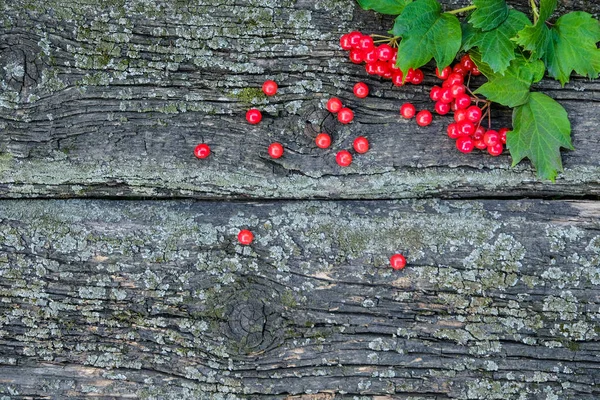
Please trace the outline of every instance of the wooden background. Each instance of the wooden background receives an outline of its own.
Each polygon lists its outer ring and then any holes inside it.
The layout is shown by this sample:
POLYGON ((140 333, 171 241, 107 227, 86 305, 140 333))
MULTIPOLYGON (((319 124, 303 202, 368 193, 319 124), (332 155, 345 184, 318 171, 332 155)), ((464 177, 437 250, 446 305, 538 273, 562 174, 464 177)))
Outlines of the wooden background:
MULTIPOLYGON (((565 88, 548 79, 534 86, 563 103, 571 118, 575 151, 563 152, 565 170, 554 183, 539 181, 528 161, 510 169, 510 155, 460 154, 444 133, 449 118, 436 117, 428 129, 399 118, 398 108, 405 100, 432 109, 427 92, 437 81, 428 66, 424 85, 400 88, 366 75, 363 68, 350 63, 337 44, 340 35, 354 29, 381 34, 391 27, 392 18, 360 10, 352 0, 228 0, 162 1, 134 0, 0 0, 0 398, 133 398, 156 399, 240 398, 549 399, 600 399, 600 82, 575 77, 565 88), (343 170, 335 162, 335 152, 350 146, 356 135, 368 136, 373 149, 343 170), (356 112, 355 122, 345 127, 325 117, 323 103, 336 95, 356 112), (334 142, 330 150, 316 149, 313 138, 322 127, 332 133, 334 142), (388 267, 389 255, 403 251, 410 261, 405 271, 395 272, 388 267), (266 111, 261 125, 245 124, 244 112, 253 105, 266 111), (264 79, 275 79, 281 87, 276 97, 266 99, 259 90, 264 79), (251 247, 238 246, 235 235, 242 228, 252 229, 257 238, 251 247), (192 149, 203 140, 214 150, 209 160, 195 160, 192 149), (285 145, 285 157, 271 161, 265 150, 273 140, 285 145), (368 99, 355 99, 350 89, 360 79, 372 89, 368 99)), ((564 0, 559 11, 584 10, 599 18, 599 2, 564 0)), ((495 109, 496 128, 511 123, 509 110, 495 109)), ((445 1, 449 9, 466 2, 445 1)), ((526 10, 526 1, 509 3, 526 10)))

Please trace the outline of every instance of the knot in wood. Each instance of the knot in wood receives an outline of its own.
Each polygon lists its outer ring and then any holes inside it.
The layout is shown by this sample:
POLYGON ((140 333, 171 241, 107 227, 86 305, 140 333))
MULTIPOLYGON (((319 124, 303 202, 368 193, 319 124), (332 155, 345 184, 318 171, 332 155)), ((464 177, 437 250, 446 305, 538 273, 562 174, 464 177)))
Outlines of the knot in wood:
POLYGON ((42 66, 41 50, 37 44, 18 35, 0 35, 0 79, 4 82, 6 86, 19 94, 22 102, 27 101, 27 97, 38 84, 40 77, 42 66))

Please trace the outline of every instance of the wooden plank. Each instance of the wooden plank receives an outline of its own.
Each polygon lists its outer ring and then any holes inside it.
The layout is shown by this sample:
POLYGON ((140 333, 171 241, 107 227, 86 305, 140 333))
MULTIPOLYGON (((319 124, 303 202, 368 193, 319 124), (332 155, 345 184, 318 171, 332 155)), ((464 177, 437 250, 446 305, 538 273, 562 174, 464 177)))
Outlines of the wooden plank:
POLYGON ((496 399, 530 398, 595 399, 599 397, 600 342, 600 204, 596 202, 496 201, 301 202, 245 203, 162 201, 158 202, 23 200, 0 202, 0 394, 17 398, 44 397, 236 398, 265 396, 325 399, 337 394, 385 396, 396 399, 496 399), (408 255, 409 266, 395 273, 387 265, 389 255, 400 251, 408 255), (251 247, 240 247, 234 238, 240 228, 252 228, 257 238, 251 247))
MULTIPOLYGON (((571 114, 575 151, 564 153, 565 172, 555 184, 538 181, 527 162, 512 170, 508 154, 495 158, 482 154, 461 155, 444 133, 448 118, 436 118, 431 128, 420 128, 399 118, 399 105, 413 100, 419 108, 429 107, 427 90, 437 82, 430 68, 424 86, 395 88, 389 82, 368 77, 362 68, 351 64, 337 45, 340 34, 355 29, 382 34, 392 26, 392 19, 358 9, 354 1, 214 1, 186 2, 123 0, 100 2, 50 0, 42 2, 15 0, 1 3, 0 34, 0 197, 176 196, 202 198, 371 198, 507 196, 596 196, 600 194, 599 139, 595 133, 600 122, 599 82, 576 78, 562 90, 556 82, 544 81, 536 87, 559 100, 571 114), (321 126, 324 102, 335 94, 356 111, 356 122, 344 127, 330 119, 321 126), (345 170, 335 164, 335 151, 349 147, 358 134, 369 137, 373 149, 345 170), (313 146, 314 135, 323 128, 335 136, 332 150, 322 151, 313 146), (265 121, 256 127, 245 124, 244 113, 251 105, 265 109, 265 121), (266 101, 258 89, 266 78, 276 79, 282 88, 277 96, 266 101), (215 151, 209 160, 199 161, 192 156, 194 146, 205 140, 215 151), (354 99, 350 89, 359 79, 371 86, 371 96, 363 100, 354 99), (276 161, 267 158, 266 147, 275 140, 285 145, 285 157, 276 161)), ((569 9, 587 10, 597 16, 600 9, 598 2, 570 1, 569 9)), ((494 117, 500 126, 511 122, 508 110, 498 109, 494 117)))

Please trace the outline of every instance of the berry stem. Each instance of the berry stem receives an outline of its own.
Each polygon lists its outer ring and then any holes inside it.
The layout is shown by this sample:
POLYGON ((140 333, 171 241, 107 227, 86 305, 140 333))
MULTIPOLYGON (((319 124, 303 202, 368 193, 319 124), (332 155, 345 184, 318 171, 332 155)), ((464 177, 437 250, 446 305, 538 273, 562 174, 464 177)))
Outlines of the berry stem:
POLYGON ((455 15, 456 14, 457 14, 470 11, 476 9, 477 7, 476 5, 472 5, 470 6, 469 6, 453 10, 449 11, 446 12, 446 13, 455 15))
POLYGON ((534 25, 536 25, 539 19, 539 10, 535 0, 530 0, 530 4, 531 6, 534 19, 534 25))

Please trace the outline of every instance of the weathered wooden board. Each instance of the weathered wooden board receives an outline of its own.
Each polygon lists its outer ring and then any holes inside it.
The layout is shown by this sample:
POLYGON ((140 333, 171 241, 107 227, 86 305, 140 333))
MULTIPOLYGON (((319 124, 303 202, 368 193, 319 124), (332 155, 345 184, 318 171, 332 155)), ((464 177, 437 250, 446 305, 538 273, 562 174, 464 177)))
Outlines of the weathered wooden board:
MULTIPOLYGON (((426 93, 437 80, 430 74, 423 86, 395 88, 388 82, 368 77, 362 67, 351 64, 337 45, 340 35, 353 29, 382 33, 391 27, 392 19, 358 9, 354 0, 325 0, 155 1, 135 0, 87 1, 81 0, 64 1, 0 0, 0 197, 177 196, 203 198, 394 198, 436 196, 448 197, 548 195, 583 196, 600 194, 599 83, 576 78, 564 89, 548 80, 536 87, 558 99, 571 114, 575 151, 564 153, 565 172, 555 184, 538 181, 527 162, 511 170, 509 154, 494 159, 484 154, 461 155, 444 133, 449 118, 436 118, 432 126, 426 129, 399 119, 398 108, 406 100, 414 101, 418 107, 431 107, 426 93), (332 150, 320 151, 312 143, 321 122, 324 101, 334 94, 356 111, 356 122, 346 127, 326 120, 325 127, 335 135, 332 150), (334 162, 335 151, 348 147, 359 133, 369 137, 373 150, 342 171, 334 162), (253 128, 245 123, 244 113, 253 104, 265 110, 264 122, 253 128), (267 101, 258 89, 266 78, 276 79, 282 88, 277 96, 267 101), (193 147, 204 140, 214 149, 214 155, 201 163, 192 156, 193 147), (360 101, 352 96, 350 89, 360 79, 370 84, 372 96, 360 101), (284 158, 274 161, 267 158, 266 147, 273 141, 279 141, 287 148, 284 158)), ((586 10, 598 16, 600 3, 587 1, 564 2, 569 10, 586 10)), ((495 116, 500 124, 509 124, 510 112, 498 109, 495 116)))
POLYGON ((248 203, 21 200, 0 202, 0 393, 11 398, 56 397, 227 398, 294 395, 320 392, 323 400, 331 393, 354 395, 386 395, 399 399, 598 399, 600 392, 600 205, 596 202, 495 201, 303 202, 248 203), (404 271, 393 272, 386 263, 390 254, 401 251, 408 255, 409 264, 404 271), (235 240, 238 229, 249 227, 257 237, 252 247, 240 247, 235 240))

